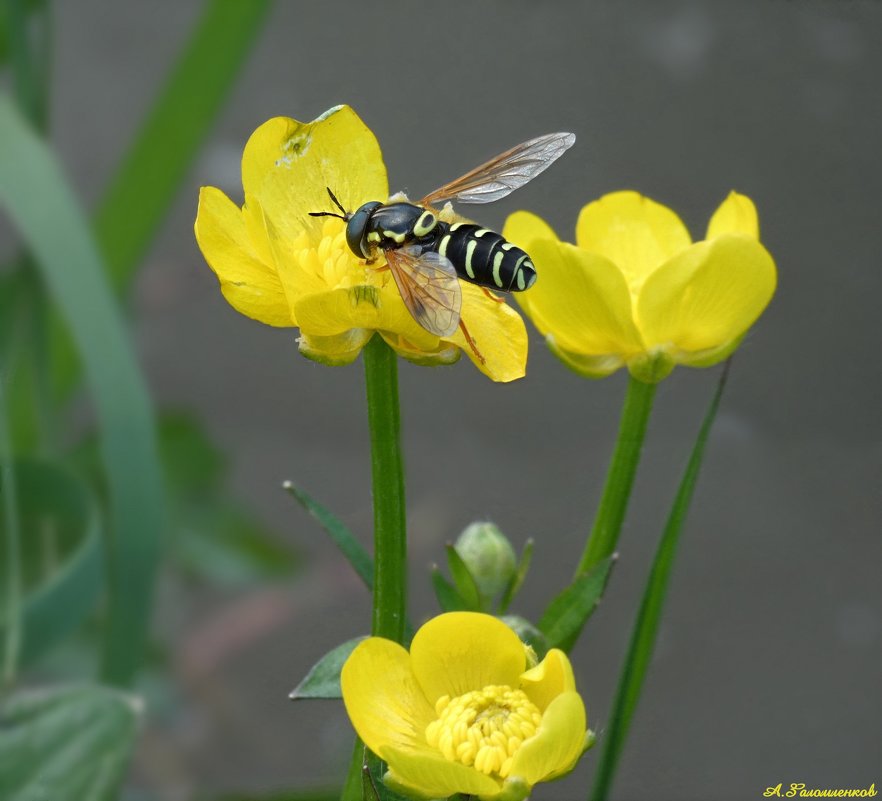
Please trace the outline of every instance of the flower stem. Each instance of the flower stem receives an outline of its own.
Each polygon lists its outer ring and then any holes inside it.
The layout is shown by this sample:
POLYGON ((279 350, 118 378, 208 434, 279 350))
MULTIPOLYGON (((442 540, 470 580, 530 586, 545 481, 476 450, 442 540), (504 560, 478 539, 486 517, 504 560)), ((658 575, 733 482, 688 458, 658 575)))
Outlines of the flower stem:
POLYGON ((643 383, 631 376, 621 416, 618 437, 607 475, 602 497, 590 535, 576 571, 576 577, 587 572, 615 551, 626 511, 656 390, 656 384, 643 383))
MULTIPOLYGON (((374 514, 374 571, 372 617, 372 634, 401 643, 404 639, 406 624, 406 529, 404 473, 400 444, 400 419, 396 355, 379 335, 375 334, 363 351, 369 426, 370 431, 374 514)), ((343 801, 361 801, 363 752, 361 741, 357 739, 353 758, 342 795, 343 801)))
POLYGON ((374 516, 374 577, 372 634, 401 643, 404 639, 406 611, 406 531, 404 474, 400 443, 400 421, 396 355, 379 335, 375 335, 363 351, 365 370, 369 426, 370 430, 374 516))
POLYGON ((609 792, 654 647, 656 635, 680 533, 687 514, 699 473, 709 433, 715 418, 727 379, 731 359, 725 365, 719 379, 717 387, 700 429, 659 543, 637 617, 617 689, 591 796, 592 801, 605 801, 609 792))

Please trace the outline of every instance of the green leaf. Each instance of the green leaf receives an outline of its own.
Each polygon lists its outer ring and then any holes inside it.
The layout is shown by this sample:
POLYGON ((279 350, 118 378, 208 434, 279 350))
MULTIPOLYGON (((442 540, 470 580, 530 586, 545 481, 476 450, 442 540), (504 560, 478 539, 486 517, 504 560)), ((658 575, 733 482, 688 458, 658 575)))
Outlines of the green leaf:
POLYGON ((289 695, 292 700, 310 699, 341 699, 340 675, 343 665, 357 645, 367 637, 357 637, 341 644, 330 651, 313 666, 305 677, 289 695))
POLYGON ((440 607, 443 612, 458 611, 464 611, 469 609, 468 604, 465 602, 456 589, 442 574, 437 565, 432 565, 431 579, 434 591, 440 607))
POLYGON ((0 706, 0 797, 8 801, 113 801, 126 769, 136 734, 141 705, 137 698, 105 687, 84 686, 53 688, 48 690, 20 692, 8 697, 0 706))
POLYGON ((643 684, 654 646, 680 533, 687 515, 699 474, 708 437, 717 413, 727 379, 731 361, 731 357, 723 367, 716 390, 704 418, 659 543, 632 633, 628 651, 621 673, 591 794, 592 801, 603 801, 607 798, 643 684))
POLYGON ((337 546, 369 590, 373 590, 373 560, 365 548, 341 521, 304 491, 289 481, 283 483, 284 489, 301 504, 304 509, 316 520, 337 546))
POLYGON ((466 605, 465 609, 471 611, 483 611, 483 605, 480 593, 474 578, 460 555, 452 544, 446 544, 446 550, 449 570, 458 594, 466 605))
POLYGON ((111 498, 109 587, 111 596, 105 654, 105 677, 114 684, 130 684, 140 663, 148 627, 152 593, 164 522, 164 502, 151 405, 120 314, 104 278, 104 271, 87 224, 53 153, 27 126, 7 98, 0 98, 0 198, 37 261, 49 292, 69 327, 83 360, 102 435, 102 455, 111 498))
POLYGON ((560 648, 565 651, 570 651, 585 623, 596 607, 604 591, 617 555, 613 554, 603 560, 587 573, 578 577, 551 602, 537 625, 547 639, 549 648, 560 648))
POLYGON ((525 544, 515 572, 503 593, 499 606, 499 613, 502 614, 506 611, 522 586, 528 572, 531 562, 534 549, 534 540, 528 539, 525 544))
MULTIPOLYGON (((15 480, 21 536, 20 569, 24 596, 22 600, 22 640, 19 661, 25 667, 37 660, 79 626, 97 603, 103 581, 103 571, 98 508, 87 487, 71 473, 54 464, 34 460, 15 463, 15 480)), ((7 611, 4 607, 0 612, 0 647, 4 644, 9 624, 7 611)), ((0 484, 0 496, 5 488, 0 484)))
MULTIPOLYGON (((266 0, 209 0, 201 18, 141 128, 137 137, 107 189, 95 215, 96 236, 107 263, 112 283, 117 288, 125 288, 153 238, 194 158, 229 92, 260 30, 270 3, 266 0)), ((194 217, 196 197, 193 201, 194 217)))

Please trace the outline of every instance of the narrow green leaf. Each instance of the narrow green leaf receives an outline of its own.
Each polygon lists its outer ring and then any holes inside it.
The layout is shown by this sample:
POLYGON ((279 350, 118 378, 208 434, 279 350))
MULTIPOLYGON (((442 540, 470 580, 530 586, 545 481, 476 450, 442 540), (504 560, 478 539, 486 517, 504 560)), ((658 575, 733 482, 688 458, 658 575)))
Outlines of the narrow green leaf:
POLYGON ((474 578, 463 560, 452 544, 446 544, 446 550, 449 570, 458 594, 463 600, 466 605, 466 609, 472 611, 483 611, 483 605, 480 593, 474 578))
POLYGON ((515 572, 503 593, 499 607, 499 614, 503 614, 508 608, 515 597, 520 590, 528 572, 532 559, 534 548, 534 540, 528 539, 525 544, 515 572))
MULTIPOLYGON (((71 473, 51 463, 29 460, 15 464, 15 484, 22 534, 20 565, 23 582, 21 664, 26 667, 38 659, 73 631, 93 609, 99 597, 103 581, 102 559, 98 507, 88 488, 71 473)), ((0 610, 0 640, 4 639, 11 620, 6 607, 0 610)), ((4 482, 0 482, 0 495, 6 495, 4 482)))
POLYGON ((545 635, 549 648, 560 648, 565 651, 570 650, 586 622, 598 604, 608 582, 617 554, 612 555, 603 560, 587 573, 578 577, 556 597, 551 602, 539 622, 538 627, 545 635))
POLYGON ((339 549, 369 590, 373 590, 373 560, 365 548, 341 521, 304 491, 289 481, 285 481, 283 487, 291 496, 295 498, 310 515, 315 518, 339 549))
POLYGON ((340 673, 344 664, 357 645, 367 637, 357 637, 345 642, 331 650, 310 669, 306 676, 289 695, 291 700, 310 699, 338 699, 342 698, 340 683, 340 673))
POLYGON ((250 51, 270 5, 269 0, 209 0, 197 27, 173 69, 131 148, 106 191, 95 216, 96 236, 107 263, 113 285, 119 289, 126 287, 170 206, 178 188, 250 51))
POLYGON ((20 692, 8 697, 0 706, 0 796, 6 801, 113 801, 125 772, 136 736, 142 703, 136 698, 105 687, 84 686, 53 688, 48 690, 20 692))
POLYGON ((652 654, 680 533, 688 511, 697 481, 708 437, 717 413, 727 379, 732 358, 723 367, 716 390, 702 424, 676 495, 655 556, 632 634, 627 654, 620 677, 591 795, 592 801, 604 801, 608 795, 652 654))
POLYGON ((468 605, 463 599, 456 589, 443 575, 437 565, 432 565, 431 578, 434 591, 440 607, 443 612, 458 611, 468 610, 468 605))
POLYGON ((0 100, 0 200, 21 232, 39 266, 49 292, 68 325, 83 360, 102 433, 102 453, 111 499, 109 588, 111 593, 105 655, 105 677, 114 684, 130 684, 140 663, 149 623, 153 586, 164 522, 164 503, 151 406, 124 325, 104 277, 104 271, 88 227, 53 153, 27 126, 6 98, 0 100))

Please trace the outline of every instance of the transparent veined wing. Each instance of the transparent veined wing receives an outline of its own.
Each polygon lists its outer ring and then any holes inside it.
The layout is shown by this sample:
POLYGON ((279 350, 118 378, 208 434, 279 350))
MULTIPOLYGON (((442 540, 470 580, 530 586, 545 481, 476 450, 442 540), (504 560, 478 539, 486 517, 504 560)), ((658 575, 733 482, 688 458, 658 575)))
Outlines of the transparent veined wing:
POLYGON ((418 247, 386 250, 384 255, 403 301, 414 319, 426 330, 440 337, 450 336, 458 327, 462 301, 461 289, 456 271, 449 259, 433 251, 428 251, 420 255, 418 247))
POLYGON ((575 134, 560 132, 537 137, 512 148, 426 196, 420 203, 431 206, 438 206, 449 200, 464 203, 488 203, 501 199, 539 175, 575 143, 575 134))

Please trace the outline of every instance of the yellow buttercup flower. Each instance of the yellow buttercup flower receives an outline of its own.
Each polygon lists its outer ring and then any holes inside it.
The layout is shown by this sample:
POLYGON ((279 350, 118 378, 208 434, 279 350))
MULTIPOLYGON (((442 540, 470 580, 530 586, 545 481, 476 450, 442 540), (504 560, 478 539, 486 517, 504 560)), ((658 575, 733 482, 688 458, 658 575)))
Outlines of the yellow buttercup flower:
POLYGON ((224 296, 237 311, 269 325, 299 327, 301 353, 313 359, 333 365, 351 363, 376 331, 399 355, 421 364, 453 363, 464 350, 483 373, 496 381, 509 381, 524 376, 528 340, 522 318, 512 309, 486 296, 479 288, 462 281, 462 319, 485 359, 482 364, 459 329, 443 339, 423 329, 409 314, 388 271, 382 271, 382 260, 371 266, 356 258, 346 245, 343 220, 308 216, 329 208, 328 186, 351 211, 370 200, 387 200, 389 193, 385 168, 375 136, 348 106, 335 107, 310 124, 283 117, 271 119, 252 133, 242 156, 242 179, 245 203, 241 209, 215 187, 201 188, 195 233, 204 257, 219 279, 224 296))
POLYGON ((752 200, 733 191, 712 216, 705 240, 693 244, 686 228, 675 212, 637 193, 626 191, 609 194, 583 207, 577 221, 575 245, 560 241, 550 226, 534 214, 519 211, 508 218, 503 235, 529 252, 541 278, 534 289, 518 301, 554 351, 569 367, 586 376, 603 377, 625 365, 636 379, 651 383, 666 377, 676 364, 700 367, 710 366, 730 356, 769 302, 777 285, 774 260, 759 241, 758 217, 752 200))
POLYGON ((570 662, 562 651, 553 648, 538 666, 533 654, 509 627, 491 615, 455 611, 435 617, 417 631, 409 651, 391 641, 373 636, 357 646, 343 667, 341 681, 344 704, 359 736, 389 767, 383 781, 395 791, 418 798, 443 798, 459 792, 497 801, 522 801, 537 782, 559 778, 572 770, 588 743, 585 708, 577 691, 570 662))

